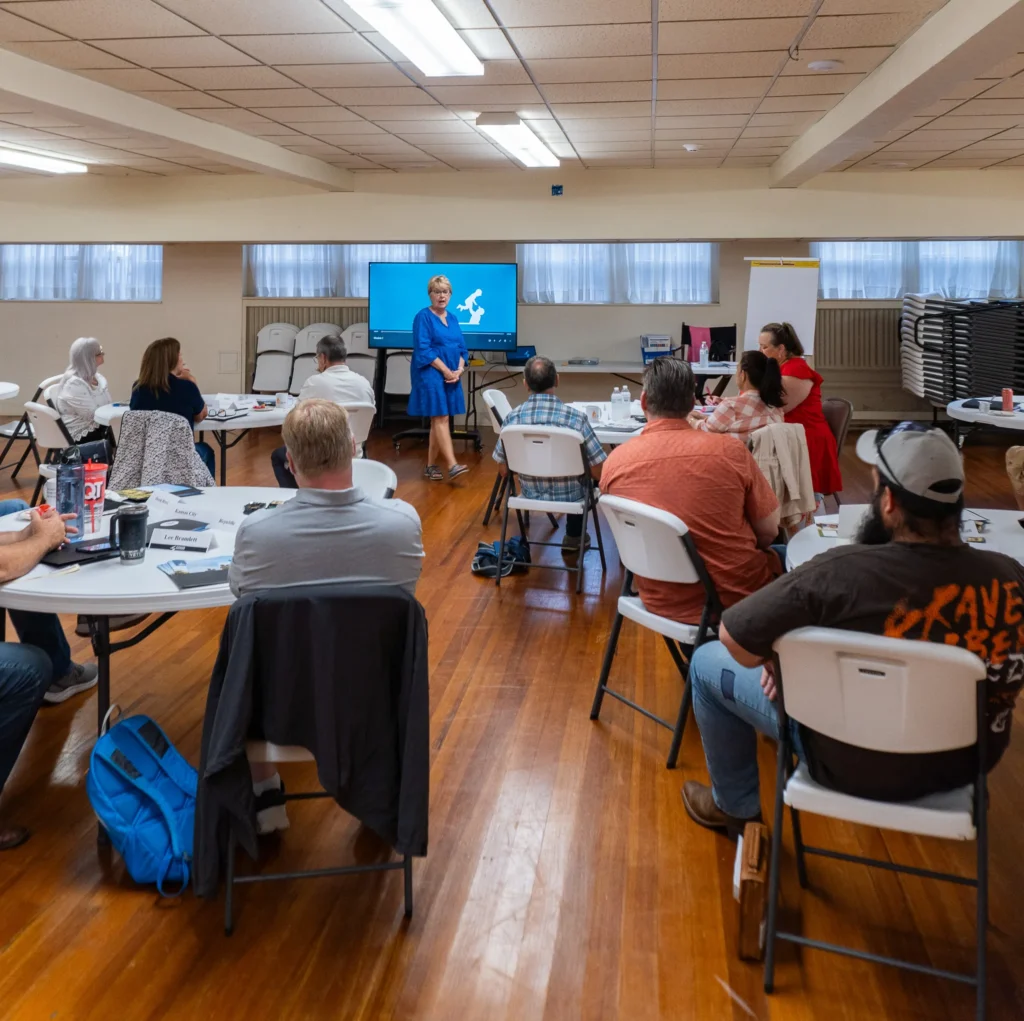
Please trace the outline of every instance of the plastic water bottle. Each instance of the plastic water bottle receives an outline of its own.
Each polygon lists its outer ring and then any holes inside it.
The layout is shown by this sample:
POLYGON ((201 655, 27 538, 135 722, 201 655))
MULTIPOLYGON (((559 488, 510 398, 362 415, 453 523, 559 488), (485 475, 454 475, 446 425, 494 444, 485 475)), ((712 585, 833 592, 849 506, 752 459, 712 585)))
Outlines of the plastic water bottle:
POLYGON ((628 420, 632 412, 632 402, 631 393, 627 384, 622 387, 622 401, 624 410, 623 419, 628 420))
POLYGON ((699 361, 700 367, 705 368, 709 365, 709 343, 705 341, 701 343, 699 361))
POLYGON ((610 418, 613 423, 618 420, 621 397, 620 387, 615 386, 611 395, 610 418))
POLYGON ((77 448, 73 448, 73 453, 65 452, 62 462, 57 466, 56 481, 56 509, 59 514, 74 514, 75 518, 66 522, 68 530, 75 526, 77 533, 71 537, 78 540, 84 536, 84 518, 85 498, 84 469, 77 448))

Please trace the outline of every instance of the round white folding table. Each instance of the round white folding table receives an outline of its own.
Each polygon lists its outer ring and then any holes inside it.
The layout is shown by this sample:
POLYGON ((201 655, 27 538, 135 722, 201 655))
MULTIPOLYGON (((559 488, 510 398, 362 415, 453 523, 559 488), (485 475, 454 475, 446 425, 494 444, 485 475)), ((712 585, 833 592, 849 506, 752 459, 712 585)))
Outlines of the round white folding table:
POLYGON ((10 399, 18 396, 21 387, 16 383, 0 381, 0 400, 10 399))
MULTIPOLYGON (((280 426, 295 403, 295 399, 291 397, 285 405, 267 407, 263 410, 255 410, 254 403, 258 400, 265 400, 267 395, 229 395, 245 410, 226 418, 219 418, 212 413, 203 421, 194 424, 193 430, 199 433, 210 432, 220 449, 219 462, 220 486, 226 486, 227 450, 236 445, 252 429, 280 426), (228 442, 228 432, 238 432, 234 439, 228 442)), ((93 417, 98 425, 108 426, 122 417, 129 408, 127 404, 108 404, 97 409, 93 417)), ((217 395, 203 395, 208 405, 217 399, 217 395)))
MULTIPOLYGON (((1015 411, 1007 413, 990 410, 990 402, 1000 403, 998 397, 978 399, 986 406, 982 408, 964 408, 964 400, 951 401, 946 408, 946 413, 955 423, 956 442, 960 447, 970 427, 985 427, 1013 431, 1024 431, 1024 412, 1015 411), (961 429, 960 422, 968 426, 967 430, 961 429)), ((1024 396, 1014 394, 1014 408, 1024 403, 1024 396)))
MULTIPOLYGON (((644 424, 632 418, 619 422, 613 421, 611 415, 611 401, 582 401, 571 402, 570 406, 588 415, 588 408, 596 407, 600 409, 600 418, 590 422, 600 443, 604 446, 613 446, 621 444, 638 435, 642 432, 644 424)), ((641 409, 639 400, 632 400, 631 414, 641 414, 641 409)))
MULTIPOLYGON (((149 548, 142 564, 126 565, 115 559, 84 564, 72 572, 40 564, 24 576, 0 586, 0 608, 47 613, 82 614, 90 619, 99 672, 97 718, 101 725, 110 703, 110 655, 141 642, 179 611, 230 605, 235 599, 227 583, 180 590, 169 576, 160 571, 158 565, 172 559, 189 561, 232 554, 237 526, 210 525, 217 545, 207 551, 184 551, 149 548), (132 637, 119 642, 111 642, 109 624, 110 615, 153 613, 161 615, 132 637)), ((188 498, 187 506, 242 520, 244 506, 249 503, 289 500, 298 491, 271 487, 218 487, 204 490, 202 495, 188 498)), ((26 527, 18 513, 0 517, 0 530, 11 531, 26 527)), ((112 512, 107 512, 97 536, 104 536, 112 512)))
MULTIPOLYGON (((985 539, 984 544, 973 544, 979 549, 1000 552, 1024 563, 1024 527, 1019 523, 1022 519, 1021 511, 982 509, 966 509, 963 516, 964 527, 962 534, 966 536, 980 536, 985 539), (979 534, 976 522, 981 522, 983 529, 979 534)), ((794 569, 818 555, 840 545, 848 544, 851 540, 820 535, 818 525, 835 525, 838 521, 838 515, 819 515, 812 525, 796 533, 790 540, 787 547, 787 569, 794 569)), ((856 509, 865 510, 867 505, 855 508, 851 504, 851 511, 856 509)))

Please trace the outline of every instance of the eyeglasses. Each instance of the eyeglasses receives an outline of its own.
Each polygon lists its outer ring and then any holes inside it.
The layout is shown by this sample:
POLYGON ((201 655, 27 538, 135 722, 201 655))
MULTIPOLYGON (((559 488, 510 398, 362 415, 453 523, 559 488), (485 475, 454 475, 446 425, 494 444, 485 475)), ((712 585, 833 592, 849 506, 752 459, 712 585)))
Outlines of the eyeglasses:
POLYGON ((901 484, 897 475, 892 469, 885 457, 881 447, 891 436, 905 432, 915 432, 924 433, 930 431, 932 427, 919 422, 909 421, 903 421, 883 430, 878 430, 875 439, 876 450, 878 455, 878 463, 884 468, 886 477, 897 485, 901 484))

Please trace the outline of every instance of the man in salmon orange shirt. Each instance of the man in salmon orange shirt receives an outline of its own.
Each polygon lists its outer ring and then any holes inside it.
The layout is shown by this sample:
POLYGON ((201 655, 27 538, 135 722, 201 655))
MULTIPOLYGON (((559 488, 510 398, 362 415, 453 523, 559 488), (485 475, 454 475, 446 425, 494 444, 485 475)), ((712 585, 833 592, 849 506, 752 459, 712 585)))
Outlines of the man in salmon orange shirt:
MULTIPOLYGON (((649 423, 638 437, 617 447, 609 456, 602 473, 602 492, 647 504, 678 516, 687 526, 725 608, 766 585, 783 572, 783 559, 772 547, 779 532, 778 500, 745 445, 728 435, 694 430, 686 419, 695 405, 695 379, 689 363, 663 356, 650 363, 645 370, 641 403, 649 423)), ((645 608, 654 613, 692 625, 700 621, 705 599, 703 585, 655 581, 637 577, 637 587, 645 608)))

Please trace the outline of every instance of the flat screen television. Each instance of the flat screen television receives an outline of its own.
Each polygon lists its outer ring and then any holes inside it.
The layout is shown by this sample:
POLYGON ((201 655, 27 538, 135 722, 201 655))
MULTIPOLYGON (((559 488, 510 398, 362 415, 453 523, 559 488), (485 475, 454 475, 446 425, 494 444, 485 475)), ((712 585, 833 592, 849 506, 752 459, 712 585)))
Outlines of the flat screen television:
POLYGON ((428 282, 434 275, 445 275, 452 283, 452 296, 447 310, 455 315, 461 327, 468 351, 509 351, 517 348, 517 263, 420 263, 370 262, 369 267, 369 348, 408 349, 413 348, 412 323, 417 312, 431 304, 426 290, 428 282))

